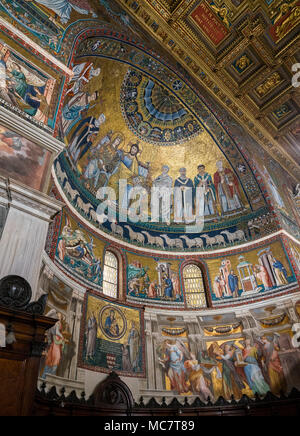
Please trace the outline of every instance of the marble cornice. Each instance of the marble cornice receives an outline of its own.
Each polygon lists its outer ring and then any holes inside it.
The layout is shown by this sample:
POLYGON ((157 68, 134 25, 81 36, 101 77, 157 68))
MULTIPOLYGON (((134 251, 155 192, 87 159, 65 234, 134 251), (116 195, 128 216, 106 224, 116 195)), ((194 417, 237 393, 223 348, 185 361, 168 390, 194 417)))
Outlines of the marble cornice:
POLYGON ((59 212, 65 204, 53 198, 52 198, 45 194, 13 181, 0 177, 0 202, 7 207, 14 208, 48 222, 51 222, 53 216, 59 212))
POLYGON ((46 132, 41 128, 32 124, 31 122, 26 120, 20 116, 12 112, 6 108, 0 105, 0 124, 22 136, 54 154, 57 155, 63 151, 65 147, 65 144, 52 136, 51 134, 46 132))

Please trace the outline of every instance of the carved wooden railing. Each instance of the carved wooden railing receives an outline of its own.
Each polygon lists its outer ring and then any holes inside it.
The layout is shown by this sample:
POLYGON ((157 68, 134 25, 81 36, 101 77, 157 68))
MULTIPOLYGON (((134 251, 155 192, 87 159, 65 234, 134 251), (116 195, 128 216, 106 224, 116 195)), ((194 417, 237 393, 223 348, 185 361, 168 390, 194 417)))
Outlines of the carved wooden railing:
POLYGON ((35 415, 93 416, 182 416, 257 416, 300 416, 300 391, 294 389, 287 395, 276 396, 269 392, 264 398, 257 395, 253 398, 244 395, 237 401, 233 397, 228 401, 221 397, 214 403, 209 400, 205 403, 198 398, 189 403, 187 396, 182 403, 175 397, 168 405, 164 397, 160 404, 154 397, 145 403, 142 397, 138 403, 133 401, 130 390, 114 372, 109 377, 97 387, 93 395, 86 400, 84 391, 79 399, 74 390, 67 397, 63 388, 59 395, 53 386, 49 391, 45 390, 47 386, 45 382, 36 394, 34 411, 35 415), (97 397, 101 391, 101 398, 97 397))

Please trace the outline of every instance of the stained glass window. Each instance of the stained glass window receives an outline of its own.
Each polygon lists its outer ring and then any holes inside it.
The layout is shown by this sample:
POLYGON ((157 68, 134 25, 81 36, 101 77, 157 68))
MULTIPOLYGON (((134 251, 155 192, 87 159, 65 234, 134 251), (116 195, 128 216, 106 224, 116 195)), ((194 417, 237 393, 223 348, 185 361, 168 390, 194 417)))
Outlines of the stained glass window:
POLYGON ((184 269, 183 274, 185 289, 186 299, 186 303, 188 307, 195 307, 200 308, 207 307, 207 303, 205 290, 203 277, 201 269, 197 265, 191 264, 193 265, 187 265, 184 269))
POLYGON ((111 252, 107 251, 105 255, 104 263, 103 278, 103 293, 111 297, 116 298, 118 297, 118 260, 116 256, 111 252))

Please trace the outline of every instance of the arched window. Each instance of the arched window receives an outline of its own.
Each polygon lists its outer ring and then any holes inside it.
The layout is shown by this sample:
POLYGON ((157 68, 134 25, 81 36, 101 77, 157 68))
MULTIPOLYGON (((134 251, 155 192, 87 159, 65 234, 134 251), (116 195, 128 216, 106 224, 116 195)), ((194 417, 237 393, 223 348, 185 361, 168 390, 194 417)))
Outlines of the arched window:
POLYGON ((105 256, 104 262, 103 277, 103 292, 104 294, 113 298, 118 298, 118 260, 115 254, 110 251, 106 251, 105 256))
POLYGON ((196 264, 191 264, 184 267, 183 272, 184 285, 185 289, 186 303, 187 307, 194 308, 202 308, 207 307, 207 303, 204 282, 203 275, 201 270, 196 264))

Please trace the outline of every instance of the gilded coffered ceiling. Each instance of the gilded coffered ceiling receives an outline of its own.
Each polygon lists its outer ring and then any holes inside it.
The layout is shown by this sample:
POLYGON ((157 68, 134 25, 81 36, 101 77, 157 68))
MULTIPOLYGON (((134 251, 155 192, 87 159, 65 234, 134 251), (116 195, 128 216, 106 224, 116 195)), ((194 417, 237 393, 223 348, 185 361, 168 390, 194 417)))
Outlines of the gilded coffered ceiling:
POLYGON ((299 176, 300 102, 300 88, 292 87, 293 65, 300 62, 300 1, 282 0, 117 0, 121 6, 177 59, 183 67, 208 89, 231 113, 235 118, 239 119, 260 144, 285 166, 288 171, 299 176))

